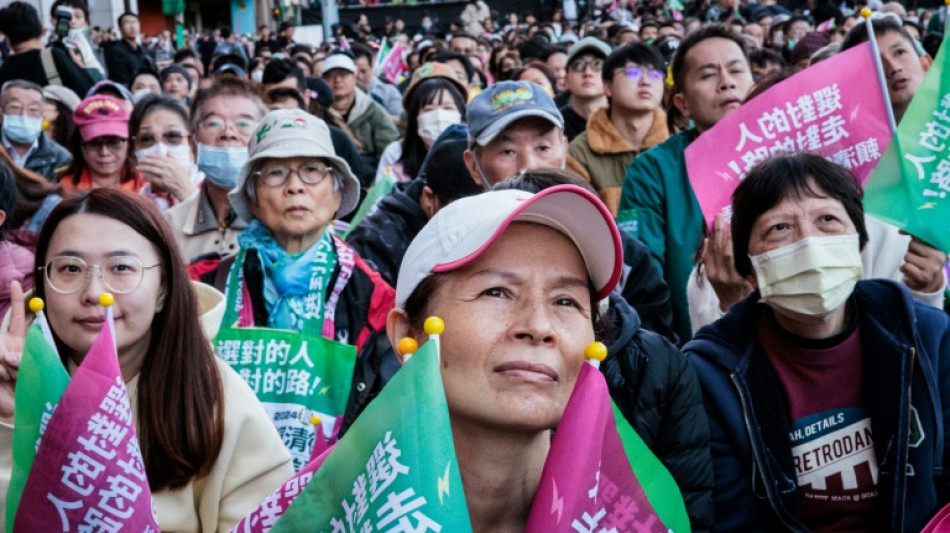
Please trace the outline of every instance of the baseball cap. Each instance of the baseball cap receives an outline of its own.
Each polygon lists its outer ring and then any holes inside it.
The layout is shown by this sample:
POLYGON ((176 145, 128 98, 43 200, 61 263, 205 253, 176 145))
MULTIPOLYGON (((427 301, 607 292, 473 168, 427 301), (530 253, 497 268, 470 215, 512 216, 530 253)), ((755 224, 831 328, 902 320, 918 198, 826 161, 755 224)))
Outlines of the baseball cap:
POLYGON ((248 148, 248 158, 239 175, 236 187, 229 192, 229 198, 235 212, 246 221, 251 221, 254 217, 243 191, 255 162, 265 158, 285 159, 295 157, 309 157, 327 159, 343 177, 342 201, 335 217, 342 217, 356 208, 359 198, 360 184, 345 160, 337 156, 334 150, 328 125, 322 120, 299 109, 284 109, 269 112, 262 120, 257 130, 251 137, 248 148))
POLYGON ((354 73, 356 72, 356 66, 354 60, 347 55, 340 53, 328 55, 322 62, 323 72, 325 74, 334 69, 342 69, 354 73))
POLYGON ((570 65, 573 60, 584 53, 591 53, 605 58, 610 55, 611 49, 609 45, 596 37, 588 36, 578 41, 569 49, 567 57, 567 64, 570 65))
POLYGON ((133 96, 131 92, 126 86, 110 80, 101 80, 93 85, 86 94, 86 97, 101 94, 116 96, 120 96, 121 98, 131 102, 133 101, 133 96), (109 93, 111 91, 118 94, 109 93))
POLYGON ((76 93, 67 87, 63 86, 49 85, 43 88, 44 99, 57 101, 65 105, 70 111, 74 111, 80 105, 80 99, 76 93))
POLYGON ((519 119, 529 117, 539 117, 547 120, 563 131, 564 125, 563 118, 552 98, 539 85, 526 81, 501 81, 477 94, 470 102, 466 114, 469 126, 469 143, 483 146, 489 143, 510 124, 519 119))
POLYGON ((94 95, 81 101, 73 114, 74 125, 79 129, 83 141, 105 136, 114 136, 124 138, 129 138, 129 113, 124 103, 115 97, 104 95, 94 95))
POLYGON ((619 232, 608 210, 596 195, 575 185, 557 185, 535 194, 519 190, 490 191, 460 199, 439 210, 413 240, 407 250, 401 265, 397 282, 395 304, 401 308, 418 285, 431 274, 449 272, 465 266, 475 260, 487 251, 513 222, 530 222, 550 227, 564 234, 574 243, 583 259, 590 278, 597 291, 598 298, 605 298, 618 283, 622 270, 622 250, 619 232))

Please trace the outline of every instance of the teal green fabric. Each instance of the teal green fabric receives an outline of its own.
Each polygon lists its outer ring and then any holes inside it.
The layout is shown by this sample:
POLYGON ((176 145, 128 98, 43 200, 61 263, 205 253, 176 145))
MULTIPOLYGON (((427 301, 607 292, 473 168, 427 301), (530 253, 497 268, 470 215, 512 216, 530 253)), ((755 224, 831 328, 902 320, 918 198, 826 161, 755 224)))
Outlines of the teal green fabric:
POLYGON ((695 261, 695 255, 703 237, 703 216, 688 179, 684 150, 699 134, 693 129, 679 133, 635 158, 628 169, 623 184, 619 210, 637 210, 637 237, 648 247, 670 290, 673 309, 673 324, 682 344, 692 338, 686 290, 687 282, 695 261))

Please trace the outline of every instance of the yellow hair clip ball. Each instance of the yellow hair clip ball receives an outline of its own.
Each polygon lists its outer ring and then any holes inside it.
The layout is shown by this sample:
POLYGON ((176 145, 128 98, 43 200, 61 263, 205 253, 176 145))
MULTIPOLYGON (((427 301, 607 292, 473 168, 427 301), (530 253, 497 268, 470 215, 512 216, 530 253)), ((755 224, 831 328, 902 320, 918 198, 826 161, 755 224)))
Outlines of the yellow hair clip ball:
POLYGON ((45 306, 44 302, 41 298, 35 297, 29 300, 28 305, 30 311, 34 313, 38 313, 43 310, 45 306))
POLYGON ((870 18, 872 13, 870 9, 865 7, 865 8, 861 9, 860 14, 864 19, 870 18))
POLYGON ((403 355, 407 355, 414 354, 418 349, 418 344, 416 340, 410 337, 406 337, 401 339, 398 343, 397 348, 398 352, 403 355))
POLYGON ((99 302, 101 306, 108 307, 114 304, 114 296, 108 292, 103 292, 99 297, 99 302))
POLYGON ((585 358, 600 361, 604 361, 607 356, 608 351, 606 346, 602 343, 596 341, 589 344, 585 347, 584 354, 585 358))
POLYGON ((429 335, 439 335, 444 332, 445 326, 444 321, 440 318, 436 316, 433 316, 426 319, 424 323, 424 331, 429 335))
POLYGON ((310 418, 310 423, 314 426, 319 426, 321 422, 321 418, 316 414, 312 414, 310 418))

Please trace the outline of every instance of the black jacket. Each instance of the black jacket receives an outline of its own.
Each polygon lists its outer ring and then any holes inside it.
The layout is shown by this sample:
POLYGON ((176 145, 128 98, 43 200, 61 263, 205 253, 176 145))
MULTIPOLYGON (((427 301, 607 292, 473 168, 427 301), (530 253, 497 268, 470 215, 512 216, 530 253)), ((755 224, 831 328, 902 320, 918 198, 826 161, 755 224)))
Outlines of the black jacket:
MULTIPOLYGON (((45 72, 41 57, 41 49, 38 48, 10 56, 0 68, 0 85, 10 80, 21 79, 34 82, 41 86, 45 86, 50 84, 45 72)), ((50 47, 55 66, 63 85, 71 89, 82 98, 95 83, 87 71, 75 63, 64 49, 57 47, 50 47)))
POLYGON ((392 192, 381 199, 373 212, 357 225, 346 237, 346 241, 356 250, 358 254, 372 265, 386 282, 395 287, 400 265, 411 241, 429 220, 418 203, 424 184, 420 178, 409 182, 396 183, 392 192))
POLYGON ((148 66, 154 69, 151 59, 146 52, 145 47, 139 44, 134 50, 129 43, 124 40, 120 40, 106 47, 104 53, 109 79, 122 84, 130 88, 135 74, 141 67, 148 66))
POLYGON ((619 290, 624 299, 635 309, 641 321, 641 327, 659 334, 676 345, 680 343, 673 327, 673 309, 671 301, 670 291, 658 268, 645 244, 621 230, 624 265, 619 290))
POLYGON ((616 293, 611 295, 607 316, 607 338, 603 339, 608 346, 608 355, 601 368, 607 382, 612 399, 638 434, 669 471, 680 488, 693 531, 707 530, 713 526, 713 473, 709 442, 709 429, 699 384, 694 370, 677 348, 666 339, 642 328, 636 312, 616 293))

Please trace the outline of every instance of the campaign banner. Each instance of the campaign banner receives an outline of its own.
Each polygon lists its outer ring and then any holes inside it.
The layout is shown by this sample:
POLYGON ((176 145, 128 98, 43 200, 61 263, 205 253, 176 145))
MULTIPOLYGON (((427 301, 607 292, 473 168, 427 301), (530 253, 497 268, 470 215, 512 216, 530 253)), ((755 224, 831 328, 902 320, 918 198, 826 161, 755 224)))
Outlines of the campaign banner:
POLYGON ((24 488, 13 526, 13 532, 120 531, 155 532, 159 531, 127 392, 119 367, 111 325, 108 320, 74 375, 50 417, 36 453, 35 460, 24 488))
POLYGON ((18 382, 30 385, 15 387, 15 400, 14 429, 12 439, 12 454, 13 462, 5 509, 6 532, 11 533, 23 489, 32 467, 40 442, 54 411, 70 381, 68 374, 54 348, 44 335, 38 320, 29 327, 21 355, 21 362, 18 372, 18 382))
MULTIPOLYGON (((545 533, 553 531, 628 531, 664 533, 668 531, 689 531, 689 523, 679 490, 667 472, 665 485, 653 486, 655 494, 650 498, 638 478, 638 465, 643 459, 655 461, 649 466, 651 475, 656 476, 658 461, 644 445, 637 450, 633 444, 629 456, 617 428, 627 422, 621 417, 616 419, 603 374, 589 364, 584 364, 561 421, 555 433, 525 530, 529 533, 545 533), (665 501, 665 516, 661 516, 652 501, 665 501)), ((639 439, 631 429, 626 437, 639 439)))
MULTIPOLYGON (((381 70, 385 79, 391 83, 401 83, 405 78, 405 76, 408 72, 408 68, 403 58, 404 47, 400 44, 397 44, 387 53, 381 64, 381 70)), ((382 57, 382 52, 379 53, 382 57)))
POLYGON ((349 395, 356 358, 356 348, 315 335, 268 328, 222 328, 215 339, 216 354, 234 369, 255 393, 277 429, 285 445, 292 454, 295 471, 299 471, 309 462, 315 441, 315 428, 311 420, 315 414, 321 421, 326 438, 333 436, 337 418, 343 415, 349 395))
POLYGON ((307 531, 328 532, 411 531, 420 532, 433 531, 470 532, 471 528, 454 445, 439 363, 437 344, 431 337, 403 366, 329 453, 310 481, 269 530, 274 533, 307 531))
POLYGON ((797 151, 816 153, 852 171, 864 184, 879 161, 892 135, 889 125, 886 95, 876 76, 876 58, 869 43, 864 43, 807 68, 772 87, 740 107, 697 138, 684 152, 690 181, 707 223, 711 228, 717 214, 723 214, 727 222, 731 220, 731 197, 734 190, 753 166, 775 153, 797 151))
POLYGON ((893 141, 887 148, 865 189, 864 204, 866 212, 890 223, 946 253, 950 253, 950 132, 950 79, 943 78, 943 71, 947 69, 948 56, 945 48, 941 46, 933 64, 926 74, 899 124, 893 141))

